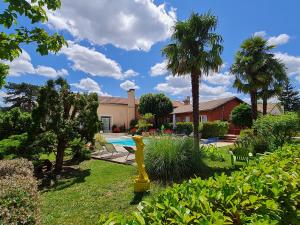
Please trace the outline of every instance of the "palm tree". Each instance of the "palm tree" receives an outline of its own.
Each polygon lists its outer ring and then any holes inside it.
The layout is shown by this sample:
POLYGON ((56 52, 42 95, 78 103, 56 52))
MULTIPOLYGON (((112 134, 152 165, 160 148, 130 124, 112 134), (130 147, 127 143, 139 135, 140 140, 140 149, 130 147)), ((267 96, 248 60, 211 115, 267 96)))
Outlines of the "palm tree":
POLYGON ((264 84, 262 88, 258 93, 258 95, 263 101, 263 115, 267 115, 267 103, 268 99, 277 95, 279 95, 282 91, 284 85, 287 81, 288 79, 286 71, 286 68, 284 64, 274 57, 274 55, 270 55, 272 56, 266 61, 265 67, 265 71, 264 84))
POLYGON ((265 66, 267 61, 272 55, 270 51, 275 47, 267 44, 269 43, 261 37, 255 36, 245 40, 242 44, 241 48, 236 54, 234 63, 230 69, 231 73, 235 75, 235 80, 233 86, 238 89, 239 92, 250 94, 251 101, 252 115, 252 119, 256 121, 257 115, 257 106, 258 90, 264 87, 266 74, 265 76, 265 66))
POLYGON ((175 24, 172 39, 173 43, 166 46, 162 51, 167 59, 167 68, 171 71, 174 76, 180 76, 189 74, 191 77, 193 108, 194 141, 195 150, 199 150, 199 84, 202 74, 207 75, 212 71, 218 71, 218 70, 222 64, 221 54, 223 50, 223 46, 221 44, 223 40, 222 37, 214 32, 217 26, 217 18, 209 13, 201 15, 193 13, 187 21, 180 21, 175 24))

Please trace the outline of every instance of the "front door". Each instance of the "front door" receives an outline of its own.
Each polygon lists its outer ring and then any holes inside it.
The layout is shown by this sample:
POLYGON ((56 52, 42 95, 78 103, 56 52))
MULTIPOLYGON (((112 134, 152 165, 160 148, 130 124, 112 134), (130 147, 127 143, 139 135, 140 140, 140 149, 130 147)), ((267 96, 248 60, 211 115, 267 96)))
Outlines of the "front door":
POLYGON ((102 127, 103 125, 103 131, 106 132, 110 132, 111 130, 111 117, 107 116, 103 116, 102 118, 101 116, 102 127))

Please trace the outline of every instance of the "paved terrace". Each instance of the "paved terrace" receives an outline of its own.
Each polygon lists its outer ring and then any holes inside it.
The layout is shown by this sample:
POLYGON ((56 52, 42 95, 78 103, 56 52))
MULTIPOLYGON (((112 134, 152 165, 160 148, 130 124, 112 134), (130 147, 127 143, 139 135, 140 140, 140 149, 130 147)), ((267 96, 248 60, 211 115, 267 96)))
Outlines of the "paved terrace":
MULTIPOLYGON (((135 155, 130 153, 127 159, 126 158, 128 154, 128 153, 123 146, 118 145, 114 145, 118 153, 114 153, 113 155, 110 153, 103 151, 96 151, 92 153, 92 158, 95 159, 113 162, 116 163, 128 165, 132 165, 135 164, 135 155)), ((130 137, 128 134, 124 133, 110 133, 106 134, 101 134, 106 138, 113 138, 122 137, 127 136, 125 137, 130 137)), ((233 145, 235 143, 230 142, 226 142, 218 141, 219 142, 213 144, 218 148, 221 147, 233 145)))

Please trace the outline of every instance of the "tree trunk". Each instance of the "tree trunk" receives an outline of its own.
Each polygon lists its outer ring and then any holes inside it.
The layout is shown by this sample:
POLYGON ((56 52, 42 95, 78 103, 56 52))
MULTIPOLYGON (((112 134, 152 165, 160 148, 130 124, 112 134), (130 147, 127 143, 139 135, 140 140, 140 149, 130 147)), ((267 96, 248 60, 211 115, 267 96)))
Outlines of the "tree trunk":
POLYGON ((193 103, 192 102, 193 108, 193 126, 194 138, 194 147, 195 151, 199 151, 199 140, 200 142, 199 135, 199 75, 195 73, 192 73, 191 76, 192 91, 192 95, 193 103))
POLYGON ((66 146, 66 144, 64 140, 60 140, 58 141, 57 150, 56 161, 55 168, 55 172, 57 173, 61 172, 63 164, 64 157, 64 153, 66 146))
POLYGON ((257 92, 255 91, 253 91, 250 93, 251 101, 252 117, 253 120, 256 120, 257 118, 257 92))
POLYGON ((263 97, 263 115, 266 115, 267 113, 267 98, 265 97, 263 97))

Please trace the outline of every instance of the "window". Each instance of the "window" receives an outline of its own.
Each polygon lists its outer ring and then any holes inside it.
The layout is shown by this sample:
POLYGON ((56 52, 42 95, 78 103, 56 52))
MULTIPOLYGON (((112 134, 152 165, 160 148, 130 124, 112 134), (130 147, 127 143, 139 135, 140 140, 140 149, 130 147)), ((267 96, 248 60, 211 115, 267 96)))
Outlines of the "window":
POLYGON ((208 120, 207 115, 200 115, 200 121, 203 122, 207 122, 208 120))
POLYGON ((185 122, 190 122, 190 117, 188 116, 185 117, 185 122))

